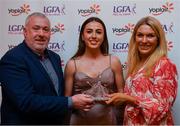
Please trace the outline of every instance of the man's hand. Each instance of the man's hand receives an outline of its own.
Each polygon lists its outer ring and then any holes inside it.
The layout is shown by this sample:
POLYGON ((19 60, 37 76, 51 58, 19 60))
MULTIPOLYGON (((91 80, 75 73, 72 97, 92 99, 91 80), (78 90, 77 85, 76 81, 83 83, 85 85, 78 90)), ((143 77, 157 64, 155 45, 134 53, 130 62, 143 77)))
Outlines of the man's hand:
POLYGON ((73 96, 72 97, 73 107, 77 109, 84 110, 85 111, 89 111, 93 105, 93 101, 92 96, 83 94, 78 94, 73 96))

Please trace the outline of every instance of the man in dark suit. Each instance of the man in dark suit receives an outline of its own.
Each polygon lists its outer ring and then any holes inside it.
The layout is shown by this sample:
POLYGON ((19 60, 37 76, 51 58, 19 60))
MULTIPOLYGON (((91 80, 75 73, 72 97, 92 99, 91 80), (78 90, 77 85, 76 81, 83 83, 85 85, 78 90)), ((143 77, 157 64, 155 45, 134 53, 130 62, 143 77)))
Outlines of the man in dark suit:
POLYGON ((86 110, 90 109, 92 107, 93 101, 90 96, 81 94, 70 97, 64 97, 64 85, 63 74, 61 66, 61 60, 59 56, 46 48, 49 42, 51 33, 50 26, 50 21, 45 15, 41 13, 35 12, 28 16, 25 22, 24 33, 24 41, 16 47, 12 49, 5 54, 0 61, 0 81, 2 85, 2 95, 1 118, 1 123, 4 124, 63 124, 64 118, 71 108, 86 110))

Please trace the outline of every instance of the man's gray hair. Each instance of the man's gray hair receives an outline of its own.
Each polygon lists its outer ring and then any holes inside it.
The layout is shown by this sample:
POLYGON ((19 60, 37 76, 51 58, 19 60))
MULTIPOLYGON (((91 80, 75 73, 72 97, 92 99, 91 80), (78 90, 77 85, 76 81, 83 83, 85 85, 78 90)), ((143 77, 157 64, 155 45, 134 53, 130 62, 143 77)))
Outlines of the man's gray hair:
POLYGON ((25 21, 25 26, 29 23, 29 19, 34 16, 39 17, 46 18, 49 22, 50 24, 50 21, 46 15, 40 12, 33 12, 32 14, 28 15, 25 21))

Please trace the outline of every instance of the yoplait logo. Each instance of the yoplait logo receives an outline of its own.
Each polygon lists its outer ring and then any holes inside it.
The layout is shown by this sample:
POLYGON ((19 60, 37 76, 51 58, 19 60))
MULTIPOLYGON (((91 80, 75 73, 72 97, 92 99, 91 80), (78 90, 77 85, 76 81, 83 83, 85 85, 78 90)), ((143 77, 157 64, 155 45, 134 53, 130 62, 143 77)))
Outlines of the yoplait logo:
POLYGON ((112 28, 113 33, 118 36, 121 36, 127 33, 127 32, 131 32, 131 34, 133 30, 135 25, 130 23, 129 23, 122 28, 112 28))
POLYGON ((166 9, 167 9, 167 12, 171 13, 172 11, 173 9, 174 11, 173 3, 166 2, 166 4, 161 6, 166 9))
POLYGON ((89 9, 78 9, 78 14, 79 14, 84 17, 88 16, 94 13, 97 14, 99 14, 100 10, 100 5, 94 4, 92 6, 91 5, 89 9))
POLYGON ((8 9, 9 14, 11 14, 13 16, 18 16, 23 13, 28 14, 31 10, 30 9, 30 5, 26 4, 23 4, 20 8, 16 9, 8 9))
POLYGON ((127 70, 127 62, 125 61, 122 65, 122 69, 125 70, 127 70))
POLYGON ((61 60, 61 64, 60 64, 63 68, 65 66, 65 62, 62 58, 61 60))
POLYGON ((168 2, 167 1, 165 5, 161 5, 163 6, 159 8, 149 8, 149 11, 152 15, 157 16, 162 14, 166 12, 169 12, 170 13, 174 10, 173 3, 168 2))
POLYGON ((57 32, 63 33, 64 29, 65 31, 64 24, 58 23, 58 24, 53 27, 52 27, 51 31, 51 35, 55 34, 57 32))
POLYGON ((172 41, 168 41, 167 44, 168 51, 171 51, 173 47, 173 42, 172 41))

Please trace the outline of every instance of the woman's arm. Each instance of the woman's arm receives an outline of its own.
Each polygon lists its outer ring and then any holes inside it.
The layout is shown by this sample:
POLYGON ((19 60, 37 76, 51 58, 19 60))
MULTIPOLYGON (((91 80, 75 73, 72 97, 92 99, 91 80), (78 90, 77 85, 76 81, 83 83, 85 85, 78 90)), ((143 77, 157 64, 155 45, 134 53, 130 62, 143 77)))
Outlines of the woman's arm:
POLYGON ((111 56, 111 67, 115 75, 115 83, 117 87, 118 91, 119 92, 123 92, 124 84, 123 72, 121 63, 119 59, 117 59, 119 58, 115 56, 111 56))
POLYGON ((74 61, 73 60, 69 60, 67 64, 66 63, 65 71, 65 75, 64 73, 65 79, 65 96, 71 96, 72 95, 73 83, 73 79, 75 70, 74 61))

